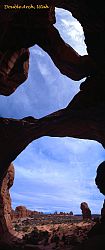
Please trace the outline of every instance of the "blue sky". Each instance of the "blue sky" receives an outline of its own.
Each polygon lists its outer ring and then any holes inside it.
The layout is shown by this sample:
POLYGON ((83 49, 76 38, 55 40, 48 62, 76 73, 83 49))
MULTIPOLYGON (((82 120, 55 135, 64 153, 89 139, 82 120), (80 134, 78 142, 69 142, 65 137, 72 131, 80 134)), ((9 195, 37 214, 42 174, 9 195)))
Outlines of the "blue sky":
MULTIPOLYGON (((85 140, 81 140, 67 137, 63 138, 56 138, 44 137, 37 140, 30 144, 17 158, 14 162, 15 170, 15 179, 13 187, 11 189, 12 204, 14 209, 18 205, 25 205, 29 209, 47 212, 49 211, 54 212, 55 210, 60 211, 66 211, 68 212, 72 210, 75 213, 81 213, 80 207, 80 203, 84 201, 88 203, 93 213, 99 213, 102 206, 104 197, 97 188, 94 181, 97 167, 105 158, 105 152, 101 144, 95 141, 85 140)), ((33 116, 39 118, 59 109, 66 107, 75 94, 79 91, 80 82, 75 82, 60 73, 50 58, 42 49, 35 45, 35 46, 30 49, 31 56, 30 57, 30 68, 28 80, 17 89, 15 93, 8 97, 0 96, 0 100, 1 104, 0 109, 0 116, 5 117, 22 118, 26 116, 33 116)), ((69 12, 57 8, 56 13, 57 21, 56 26, 64 40, 70 44, 81 55, 86 54, 86 48, 84 41, 83 31, 81 26, 72 16, 69 12)))

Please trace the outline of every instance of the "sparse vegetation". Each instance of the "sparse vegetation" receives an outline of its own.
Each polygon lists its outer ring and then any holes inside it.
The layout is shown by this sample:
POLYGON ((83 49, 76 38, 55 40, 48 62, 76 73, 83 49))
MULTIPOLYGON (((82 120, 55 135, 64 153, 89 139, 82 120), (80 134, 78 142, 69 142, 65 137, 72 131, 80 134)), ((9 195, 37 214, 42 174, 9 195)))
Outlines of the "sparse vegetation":
POLYGON ((62 212, 59 214, 53 214, 43 215, 45 214, 36 215, 32 218, 31 219, 27 218, 23 220, 23 219, 18 220, 17 223, 15 221, 14 227, 16 231, 21 232, 24 234, 23 238, 27 244, 35 245, 35 249, 39 248, 41 250, 51 250, 66 250, 70 250, 75 246, 76 246, 82 242, 83 240, 87 238, 88 233, 91 228, 96 223, 93 221, 82 221, 82 217, 72 215, 72 220, 69 218, 71 218, 71 214, 70 213, 66 214, 61 214, 62 212))

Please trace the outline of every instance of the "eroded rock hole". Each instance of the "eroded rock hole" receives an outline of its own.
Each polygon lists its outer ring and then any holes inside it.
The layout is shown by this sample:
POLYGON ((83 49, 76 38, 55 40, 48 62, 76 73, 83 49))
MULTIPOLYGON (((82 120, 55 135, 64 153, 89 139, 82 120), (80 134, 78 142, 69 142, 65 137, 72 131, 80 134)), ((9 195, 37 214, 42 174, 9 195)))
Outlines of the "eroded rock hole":
MULTIPOLYGON (((103 125, 101 130, 97 127, 96 120, 96 116, 102 117, 99 109, 100 101, 101 99, 101 107, 103 107, 103 99, 104 93, 101 92, 99 86, 97 86, 97 82, 104 79, 103 75, 94 76, 93 73, 92 81, 93 85, 96 84, 96 95, 93 99, 93 91, 94 85, 91 91, 90 82, 91 84, 90 77, 87 82, 86 90, 84 94, 81 99, 81 94, 74 98, 73 102, 69 105, 67 109, 61 110, 60 113, 56 113, 44 119, 39 120, 39 123, 37 123, 37 118, 35 121, 33 117, 25 118, 20 121, 13 121, 13 127, 15 124, 14 135, 18 132, 20 136, 23 141, 22 145, 18 138, 16 143, 13 137, 13 144, 15 150, 13 154, 10 152, 9 157, 6 157, 9 155, 4 153, 5 144, 3 141, 1 151, 5 157, 12 161, 30 142, 39 137, 46 135, 54 137, 58 136, 62 137, 67 136, 80 138, 93 139, 101 142, 104 146, 103 125), (69 120, 67 120, 66 114, 68 114, 69 109, 73 108, 72 112, 69 115, 69 120), (87 132, 86 126, 88 123, 88 115, 92 121, 91 123, 90 121, 87 132), (41 123, 41 130, 39 129, 35 136, 36 127, 36 123, 39 128, 41 123), (88 110, 88 114, 81 108, 85 106, 88 110), (90 103, 94 110, 93 114, 90 109, 90 103), (31 131, 30 138, 27 135, 27 131, 31 131), (19 149, 15 148, 17 143, 18 143, 19 149), (75 117, 75 112, 73 113, 74 109, 77 112, 75 117), (59 118, 57 123, 55 118, 59 118), (67 124, 70 126, 67 129, 67 124), (20 130, 18 131, 18 125, 20 130), (78 126, 80 129, 78 132, 78 126), (59 119, 61 121, 59 124, 59 119), (44 130, 42 129, 44 125, 44 130), (22 132, 20 131, 22 127, 22 132), (48 127, 45 126, 47 124, 48 127), (48 129, 51 128, 51 130, 48 129)), ((81 67, 74 66, 79 63, 73 52, 72 62, 66 61, 67 57, 67 51, 68 49, 64 51, 62 45, 62 41, 58 43, 61 47, 61 50, 58 51, 57 58, 53 52, 54 48, 57 44, 51 44, 50 49, 40 38, 38 44, 47 51, 55 64, 63 74, 75 80, 79 80, 86 76, 87 76, 86 71, 81 71, 81 67), (63 55, 63 61, 61 61, 61 52, 63 55), (66 63, 67 67, 64 66, 64 60, 66 63), (73 66, 73 61, 75 62, 73 66)), ((68 88, 66 91, 67 94, 66 99, 67 100, 62 102, 60 97, 62 97, 63 93, 57 84, 57 80, 53 77, 53 73, 55 70, 48 69, 40 63, 37 67, 38 71, 42 66, 42 75, 40 70, 39 80, 44 80, 47 92, 52 97, 52 91, 47 83, 48 79, 52 80, 50 84, 58 86, 54 88, 55 94, 53 98, 58 97, 58 102, 52 107, 55 109, 50 111, 53 111, 65 107, 66 102, 72 98, 74 93, 77 89, 75 87, 75 90, 72 94, 68 95, 68 88), (52 76, 52 78, 48 76, 52 76), (59 91, 59 95, 57 94, 59 91)), ((10 200, 8 182, 8 178, 9 174, 7 173, 4 178, 2 184, 5 182, 5 187, 1 185, 1 197, 2 195, 2 186, 3 188, 3 196, 6 187, 8 195, 7 199, 9 202, 9 208, 7 208, 7 202, 6 205, 3 197, 2 196, 1 203, 1 213, 3 216, 1 220, 1 233, 3 233, 4 237, 10 233, 12 236, 11 216, 10 209, 11 211, 10 200)), ((1 93, 7 95, 11 94, 16 89, 20 82, 14 85, 14 81, 16 78, 13 78, 13 87, 12 89, 8 87, 8 90, 3 80, 1 86, 1 93)), ((29 53, 27 49, 24 51, 20 51, 21 57, 21 62, 25 61, 24 68, 21 67, 22 70, 27 73, 28 67, 28 61, 29 53)), ((42 107, 40 103, 36 105, 40 107, 39 111, 32 111, 34 117, 34 112, 38 114, 38 118, 46 114, 51 109, 52 103, 50 102, 49 110, 45 108, 49 106, 44 100, 45 106, 42 113, 42 107)), ((13 72, 10 62, 9 65, 3 72, 4 74, 10 72, 7 70, 11 70, 9 76, 14 77, 14 73, 17 71, 17 67, 15 67, 13 72)), ((28 102, 32 96, 32 91, 29 96, 27 92, 25 93, 26 101, 26 107, 28 107, 29 115, 32 108, 28 106, 28 102)), ((69 27, 68 21, 63 18, 60 20, 66 32, 68 31, 69 27)), ((79 32, 76 37, 74 33, 72 27, 69 28, 72 29, 72 35, 71 37, 75 36, 76 40, 75 47, 77 45, 79 38, 79 32)), ((38 55, 39 52, 43 58, 43 53, 38 47, 36 50, 32 49, 34 53, 38 55)), ((7 118, 4 122, 6 128, 8 123, 12 129, 12 119, 10 122, 7 118)), ((50 30, 50 35, 56 34, 56 37, 58 37, 58 31, 50 30)), ((13 99, 11 98, 12 105, 16 105, 16 102, 13 96, 13 99)), ((17 54, 10 60, 13 64, 14 59, 16 59, 17 54)), ((9 114, 14 117, 13 108, 9 114)), ((35 102, 31 102, 31 106, 36 102, 37 104, 38 100, 33 101, 35 102)), ((10 133, 6 132, 9 139, 10 139, 10 133)), ((60 80, 61 80, 59 73, 57 73, 56 79, 58 75, 60 80)), ((27 111, 23 106, 23 111, 25 110, 27 117, 27 111)), ((18 111, 15 117, 19 117, 18 111)), ((2 129, 1 134, 1 138, 4 131, 2 129)), ((101 123, 104 124, 104 118, 101 123)), ((23 82, 26 78, 22 78, 23 82)), ((27 78, 27 75, 23 76, 27 78)), ((21 100, 19 105, 21 106, 21 100)), ((1 126, 2 124, 2 118, 1 120, 1 126)), ((9 147, 9 141, 8 143, 8 149, 9 147)), ((43 93, 47 96, 45 91, 45 93, 43 93)), ((14 237, 16 235, 13 233, 14 237)), ((6 63, 4 60, 4 64, 6 63)), ((5 165, 3 161, 4 167, 5 165)), ((68 36, 69 38, 69 31, 68 36)), ((38 88, 37 91, 38 94, 38 88)))

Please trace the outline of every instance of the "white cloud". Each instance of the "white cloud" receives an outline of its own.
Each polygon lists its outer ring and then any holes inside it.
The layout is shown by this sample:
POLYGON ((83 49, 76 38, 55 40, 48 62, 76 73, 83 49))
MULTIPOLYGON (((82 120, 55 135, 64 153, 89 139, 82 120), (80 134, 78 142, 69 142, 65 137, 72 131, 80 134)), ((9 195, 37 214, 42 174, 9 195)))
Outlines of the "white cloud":
POLYGON ((56 7, 56 14, 57 22, 55 26, 58 28, 61 35, 67 43, 68 43, 81 55, 87 54, 86 46, 84 40, 84 34, 83 29, 80 23, 73 17, 71 13, 62 9, 57 9, 56 7))
POLYGON ((79 140, 67 138, 62 139, 56 138, 42 138, 42 139, 29 146, 26 150, 26 152, 23 152, 14 163, 16 171, 15 184, 12 189, 12 194, 13 200, 18 201, 16 204, 23 200, 24 204, 31 208, 36 209, 40 207, 44 212, 48 207, 50 211, 55 211, 55 206, 58 211, 62 210, 67 211, 72 210, 76 213, 80 213, 80 203, 84 201, 88 202, 89 206, 91 206, 93 212, 101 210, 100 204, 102 203, 103 197, 99 192, 94 182, 96 168, 101 161, 104 155, 104 149, 101 157, 100 155, 101 150, 100 144, 93 141, 91 146, 91 141, 79 140), (90 157, 91 153, 91 149, 93 158, 92 162, 90 157), (22 186, 20 185, 20 189, 17 184, 22 182, 22 186), (95 208, 93 205, 92 201, 95 201, 95 208), (18 195, 14 197, 14 191, 18 195), (28 198, 29 197, 34 197, 34 199, 28 198), (27 185, 30 189, 26 189, 27 185), (100 198, 99 200, 98 195, 100 198))
POLYGON ((44 56, 43 50, 41 50, 36 44, 34 47, 30 48, 30 52, 34 55, 39 57, 39 56, 43 58, 44 56))

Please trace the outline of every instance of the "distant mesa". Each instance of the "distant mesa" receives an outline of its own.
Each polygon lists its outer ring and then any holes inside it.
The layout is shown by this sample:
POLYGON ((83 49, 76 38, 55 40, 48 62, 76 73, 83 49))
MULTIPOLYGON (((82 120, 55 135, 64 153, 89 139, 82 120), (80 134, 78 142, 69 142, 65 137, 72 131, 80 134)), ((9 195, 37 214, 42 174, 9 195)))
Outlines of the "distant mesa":
POLYGON ((12 220, 17 219, 29 217, 31 217, 37 214, 42 214, 42 212, 34 211, 28 209, 24 206, 18 206, 14 209, 16 210, 12 210, 12 220))

